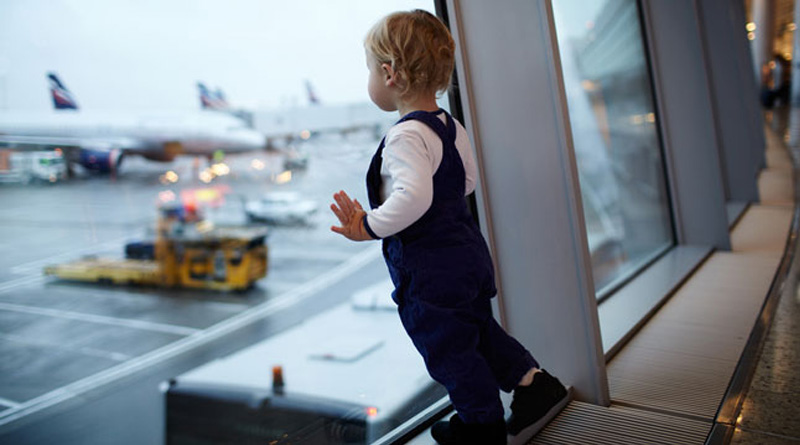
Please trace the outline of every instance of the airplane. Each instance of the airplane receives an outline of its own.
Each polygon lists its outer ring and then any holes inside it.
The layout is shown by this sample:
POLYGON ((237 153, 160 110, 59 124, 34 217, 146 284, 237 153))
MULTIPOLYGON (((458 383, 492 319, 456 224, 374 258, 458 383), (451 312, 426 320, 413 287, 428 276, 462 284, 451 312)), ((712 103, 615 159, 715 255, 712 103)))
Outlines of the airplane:
POLYGON ((241 119, 267 137, 267 146, 269 150, 282 150, 294 154, 298 150, 294 143, 304 141, 314 136, 325 133, 346 134, 367 130, 375 133, 376 137, 393 124, 397 117, 379 109, 371 103, 335 104, 329 105, 323 104, 310 81, 305 79, 304 85, 308 104, 304 106, 267 110, 263 109, 249 110, 233 106, 228 102, 220 87, 213 91, 202 82, 197 82, 200 104, 203 109, 226 113, 241 119))
MULTIPOLYGON (((346 135, 352 133, 366 131, 373 133, 377 140, 390 127, 396 122, 397 118, 396 114, 383 111, 370 102, 344 103, 339 104, 323 102, 310 80, 306 79, 304 83, 307 105, 290 105, 272 109, 258 109, 252 112, 252 120, 255 129, 269 135, 288 135, 282 138, 291 141, 298 137, 302 140, 306 140, 317 135, 326 134, 337 134, 346 135)), ((281 136, 272 136, 271 140, 281 139, 281 136)))
POLYGON ((264 135, 250 128, 241 120, 225 114, 208 111, 186 112, 157 112, 142 114, 127 112, 105 111, 87 112, 79 108, 73 96, 56 74, 47 72, 54 109, 50 112, 0 112, 0 147, 21 149, 62 148, 69 163, 76 163, 91 171, 107 173, 116 171, 125 156, 138 155, 150 160, 168 162, 181 154, 211 157, 219 151, 229 154, 265 149, 267 141, 264 135))
POLYGON ((204 110, 214 111, 226 113, 239 119, 246 123, 248 127, 253 128, 253 113, 248 110, 237 108, 233 108, 227 100, 223 91, 219 88, 212 92, 203 82, 197 82, 201 107, 204 110))

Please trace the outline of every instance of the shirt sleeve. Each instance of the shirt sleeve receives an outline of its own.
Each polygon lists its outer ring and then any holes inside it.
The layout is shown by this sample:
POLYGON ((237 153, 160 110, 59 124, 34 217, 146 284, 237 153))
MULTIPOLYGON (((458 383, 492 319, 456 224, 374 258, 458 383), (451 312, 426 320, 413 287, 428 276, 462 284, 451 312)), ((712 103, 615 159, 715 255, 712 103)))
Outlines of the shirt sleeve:
POLYGON ((371 235, 383 238, 396 234, 409 226, 420 218, 430 208, 433 198, 433 160, 421 134, 412 128, 398 128, 388 135, 383 152, 382 174, 387 173, 392 179, 392 189, 383 204, 368 213, 365 225, 371 229, 371 235))
POLYGON ((462 126, 457 124, 458 128, 456 143, 459 153, 461 157, 465 172, 465 196, 473 192, 476 188, 478 177, 476 162, 473 154, 471 145, 466 131, 462 126))

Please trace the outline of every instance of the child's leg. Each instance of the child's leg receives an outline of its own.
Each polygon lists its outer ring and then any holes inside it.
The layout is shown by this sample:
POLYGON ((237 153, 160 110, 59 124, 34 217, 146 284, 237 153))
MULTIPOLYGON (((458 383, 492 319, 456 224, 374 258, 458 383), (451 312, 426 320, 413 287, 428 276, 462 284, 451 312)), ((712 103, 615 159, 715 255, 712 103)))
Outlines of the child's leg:
POLYGON ((482 311, 489 314, 484 325, 479 348, 493 372, 501 388, 507 392, 515 391, 511 407, 512 416, 508 419, 508 433, 514 436, 513 443, 521 443, 535 434, 565 406, 569 399, 569 393, 559 380, 545 371, 530 375, 531 379, 526 386, 519 386, 522 378, 539 365, 527 350, 515 339, 506 333, 491 315, 491 305, 487 299, 482 302, 476 301, 476 312, 482 311))
POLYGON ((479 314, 475 314, 468 305, 458 308, 444 308, 412 297, 406 299, 399 309, 401 319, 405 328, 421 355, 432 378, 446 387, 456 411, 465 423, 491 423, 503 420, 503 408, 499 396, 498 385, 491 368, 478 350, 480 341, 482 320, 479 314))
POLYGON ((523 376, 533 368, 538 368, 539 364, 532 356, 530 352, 500 326, 493 317, 491 311, 491 302, 487 299, 478 299, 473 304, 477 313, 485 314, 478 348, 489 366, 500 388, 506 392, 511 392, 519 383, 523 376))

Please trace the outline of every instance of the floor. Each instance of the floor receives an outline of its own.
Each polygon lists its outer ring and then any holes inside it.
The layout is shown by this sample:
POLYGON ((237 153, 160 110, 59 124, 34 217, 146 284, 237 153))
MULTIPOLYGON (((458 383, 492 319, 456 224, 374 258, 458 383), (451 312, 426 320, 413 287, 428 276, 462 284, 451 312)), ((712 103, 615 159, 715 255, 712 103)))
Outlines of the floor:
MULTIPOLYGON (((795 283, 791 290, 783 292, 760 355, 759 361, 741 411, 731 444, 800 444, 800 407, 797 402, 800 398, 800 287, 797 283, 797 268, 793 268, 793 275, 787 282, 795 283)), ((767 136, 775 143, 776 133, 768 132, 767 136)), ((771 181, 766 178, 760 178, 759 185, 763 186, 764 181, 771 181)), ((794 152, 798 147, 792 147, 794 152)), ((779 159, 777 164, 783 163, 779 159)), ((768 162, 773 163, 769 157, 768 162)))
POLYGON ((761 353, 759 362, 742 408, 731 444, 800 444, 800 407, 797 402, 800 398, 800 331, 800 287, 796 286, 793 292, 785 292, 781 299, 761 353))

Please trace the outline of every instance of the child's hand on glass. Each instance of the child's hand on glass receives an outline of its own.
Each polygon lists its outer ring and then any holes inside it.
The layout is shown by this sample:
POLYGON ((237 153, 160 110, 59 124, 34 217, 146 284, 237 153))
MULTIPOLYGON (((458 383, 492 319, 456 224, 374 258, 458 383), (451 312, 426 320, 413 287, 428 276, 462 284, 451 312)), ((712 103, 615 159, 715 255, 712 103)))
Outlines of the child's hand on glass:
POLYGON ((366 231, 363 224, 363 219, 366 214, 361 205, 357 200, 353 200, 343 191, 334 194, 333 197, 336 203, 331 204, 330 208, 340 221, 341 226, 332 226, 331 230, 346 237, 351 240, 358 241, 371 240, 372 238, 366 231))

